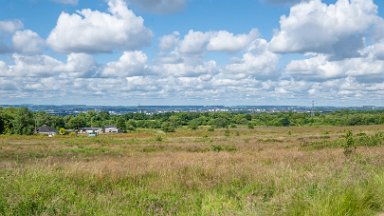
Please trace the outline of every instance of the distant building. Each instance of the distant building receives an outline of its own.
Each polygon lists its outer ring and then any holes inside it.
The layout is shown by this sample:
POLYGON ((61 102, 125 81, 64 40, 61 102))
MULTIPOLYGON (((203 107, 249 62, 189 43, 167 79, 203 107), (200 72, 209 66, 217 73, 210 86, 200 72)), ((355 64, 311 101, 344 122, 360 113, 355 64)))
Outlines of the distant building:
POLYGON ((119 129, 117 127, 113 126, 106 126, 104 130, 105 133, 119 133, 119 129))
POLYGON ((85 128, 81 128, 79 131, 79 133, 84 134, 102 134, 103 132, 103 128, 95 127, 87 127, 85 128))
POLYGON ((45 125, 42 126, 36 129, 35 133, 37 134, 41 134, 51 136, 53 136, 57 134, 57 130, 49 126, 45 125))

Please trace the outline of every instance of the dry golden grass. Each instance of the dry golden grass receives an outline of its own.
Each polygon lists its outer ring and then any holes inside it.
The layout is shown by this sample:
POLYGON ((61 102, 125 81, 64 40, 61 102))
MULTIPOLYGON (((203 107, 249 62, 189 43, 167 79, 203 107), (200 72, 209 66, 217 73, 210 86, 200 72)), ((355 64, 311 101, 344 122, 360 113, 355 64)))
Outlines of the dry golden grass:
MULTIPOLYGON (((57 136, 53 138, 42 137, 2 136, 0 143, 0 170, 3 174, 9 172, 16 176, 28 173, 45 173, 56 174, 65 179, 94 179, 101 188, 106 187, 103 182, 112 182, 107 196, 122 197, 143 187, 148 194, 161 194, 177 190, 181 195, 179 204, 155 204, 148 198, 144 198, 151 207, 147 210, 140 206, 129 209, 139 214, 184 214, 181 206, 175 209, 166 206, 191 205, 188 200, 203 198, 199 211, 203 215, 262 215, 277 214, 290 215, 294 211, 289 206, 302 190, 306 191, 314 185, 320 188, 329 188, 329 184, 342 185, 353 185, 375 176, 384 164, 384 146, 358 147, 353 159, 344 157, 342 147, 333 147, 314 150, 302 148, 302 144, 325 140, 340 140, 347 130, 352 130, 355 134, 364 132, 369 135, 384 131, 384 126, 361 126, 357 127, 294 127, 286 128, 262 127, 253 129, 241 128, 230 129, 230 135, 226 136, 223 130, 217 129, 211 133, 205 128, 194 131, 184 128, 170 134, 164 134, 157 131, 145 131, 128 134, 105 135, 94 138, 83 137, 57 136), (129 190, 121 186, 119 182, 126 182, 134 185, 129 190), (215 151, 214 145, 220 145, 220 151, 215 151), (233 197, 228 198, 226 193, 234 193, 233 197)), ((116 208, 112 213, 119 214, 117 210, 123 208, 125 200, 109 203, 116 208)), ((309 198, 298 198, 300 204, 309 198)), ((314 203, 311 211, 319 210, 314 203)), ((99 214, 107 214, 101 207, 99 214)), ((321 215, 328 215, 328 213, 317 213, 321 215)), ((87 192, 87 196, 94 192, 87 192)))

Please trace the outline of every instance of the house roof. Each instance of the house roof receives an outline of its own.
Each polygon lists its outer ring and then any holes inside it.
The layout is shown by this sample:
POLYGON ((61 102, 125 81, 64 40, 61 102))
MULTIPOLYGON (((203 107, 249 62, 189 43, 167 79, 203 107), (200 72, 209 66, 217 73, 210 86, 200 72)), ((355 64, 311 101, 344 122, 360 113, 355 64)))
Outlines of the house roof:
POLYGON ((57 130, 49 126, 45 125, 42 126, 36 129, 37 132, 40 133, 55 132, 57 132, 57 130))
POLYGON ((95 127, 84 127, 86 128, 81 128, 81 130, 100 130, 103 128, 95 127))

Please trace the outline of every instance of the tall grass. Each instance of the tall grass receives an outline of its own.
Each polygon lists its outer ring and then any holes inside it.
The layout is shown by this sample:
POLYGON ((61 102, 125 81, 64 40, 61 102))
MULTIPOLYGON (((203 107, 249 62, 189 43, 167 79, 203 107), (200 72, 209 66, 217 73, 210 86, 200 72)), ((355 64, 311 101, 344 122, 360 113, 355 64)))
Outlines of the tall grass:
POLYGON ((362 128, 354 128, 354 139, 358 146, 357 152, 346 158, 340 145, 331 146, 327 145, 317 148, 309 147, 311 142, 304 149, 303 141, 320 138, 316 142, 341 142, 344 128, 327 128, 331 137, 321 138, 324 129, 308 128, 289 128, 276 133, 275 128, 237 128, 241 132, 239 136, 225 136, 225 130, 217 129, 208 136, 205 128, 194 131, 179 131, 169 136, 164 134, 158 139, 159 135, 143 136, 122 135, 92 139, 84 137, 60 137, 56 139, 39 139, 24 137, 6 137, 1 145, 0 170, 0 215, 325 215, 376 215, 384 211, 384 147, 379 143, 374 145, 368 144, 367 139, 380 140, 381 136, 376 126, 366 129, 366 135, 355 133, 362 128), (24 159, 18 160, 21 155, 24 159))

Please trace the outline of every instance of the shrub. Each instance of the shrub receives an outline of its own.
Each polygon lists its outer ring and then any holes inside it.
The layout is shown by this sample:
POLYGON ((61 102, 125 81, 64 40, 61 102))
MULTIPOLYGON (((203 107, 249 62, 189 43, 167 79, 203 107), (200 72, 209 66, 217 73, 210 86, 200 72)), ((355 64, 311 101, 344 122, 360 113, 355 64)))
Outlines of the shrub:
POLYGON ((349 129, 346 133, 345 137, 344 135, 345 141, 343 145, 344 151, 345 156, 348 156, 352 154, 356 148, 355 144, 355 140, 354 140, 352 131, 350 130, 349 129))
POLYGON ((155 139, 155 141, 162 142, 163 140, 164 139, 160 136, 157 136, 155 139))
POLYGON ((66 129, 64 128, 60 128, 59 130, 59 134, 62 135, 66 135, 67 133, 66 129))
POLYGON ((228 129, 224 131, 224 135, 228 137, 229 135, 230 137, 230 131, 228 129))
POLYGON ((176 127, 175 126, 173 123, 168 122, 164 122, 161 127, 161 129, 165 132, 175 132, 176 127))
POLYGON ((223 150, 223 147, 220 145, 212 145, 212 151, 217 152, 219 152, 223 150))

